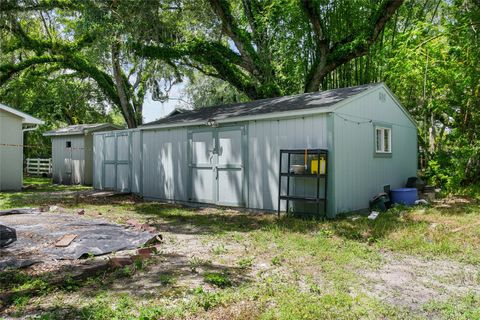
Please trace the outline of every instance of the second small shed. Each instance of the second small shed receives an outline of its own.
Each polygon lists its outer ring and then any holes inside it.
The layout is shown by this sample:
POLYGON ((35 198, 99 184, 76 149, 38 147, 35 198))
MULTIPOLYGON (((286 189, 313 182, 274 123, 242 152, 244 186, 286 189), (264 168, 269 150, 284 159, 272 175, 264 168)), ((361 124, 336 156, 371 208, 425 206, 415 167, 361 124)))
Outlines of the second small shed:
POLYGON ((42 135, 51 137, 52 141, 52 174, 53 182, 59 184, 74 184, 91 185, 93 180, 93 132, 109 131, 120 129, 120 127, 112 124, 100 123, 102 124, 89 124, 73 125, 62 128, 56 130, 48 131, 42 135))

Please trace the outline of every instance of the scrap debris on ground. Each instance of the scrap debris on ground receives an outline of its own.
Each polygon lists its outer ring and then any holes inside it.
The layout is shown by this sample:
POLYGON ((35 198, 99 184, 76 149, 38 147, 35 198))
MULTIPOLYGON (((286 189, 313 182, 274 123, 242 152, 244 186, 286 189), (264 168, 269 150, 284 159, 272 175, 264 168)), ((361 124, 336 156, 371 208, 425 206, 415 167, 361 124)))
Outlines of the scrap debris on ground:
POLYGON ((71 214, 44 212, 40 209, 24 208, 0 211, 0 224, 4 230, 10 230, 12 240, 2 238, 2 243, 0 259, 0 270, 8 268, 20 268, 41 262, 49 262, 61 260, 75 260, 83 257, 103 255, 124 250, 130 250, 158 242, 161 238, 156 232, 155 228, 145 225, 131 227, 96 219, 90 219, 71 214))

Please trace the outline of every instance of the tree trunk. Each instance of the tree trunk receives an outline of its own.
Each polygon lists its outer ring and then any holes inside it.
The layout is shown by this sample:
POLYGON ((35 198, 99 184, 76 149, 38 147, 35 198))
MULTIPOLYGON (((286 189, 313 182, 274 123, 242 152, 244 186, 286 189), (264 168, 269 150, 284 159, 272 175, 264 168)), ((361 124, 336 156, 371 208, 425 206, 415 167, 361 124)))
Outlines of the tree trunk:
POLYGON ((121 111, 127 124, 128 128, 137 128, 137 120, 134 113, 132 105, 129 101, 126 94, 125 89, 126 88, 122 74, 122 70, 120 64, 120 56, 119 43, 117 42, 112 45, 112 66, 114 77, 115 84, 118 94, 121 111))

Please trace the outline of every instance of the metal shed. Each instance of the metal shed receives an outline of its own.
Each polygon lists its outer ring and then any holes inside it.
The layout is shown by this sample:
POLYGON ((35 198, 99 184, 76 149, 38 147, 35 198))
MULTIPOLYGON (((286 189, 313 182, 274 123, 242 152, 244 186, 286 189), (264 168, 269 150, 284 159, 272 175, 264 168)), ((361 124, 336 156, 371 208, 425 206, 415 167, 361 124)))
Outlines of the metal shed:
POLYGON ((54 183, 63 184, 74 184, 91 185, 93 180, 93 132, 110 131, 122 128, 111 124, 102 123, 100 124, 91 124, 71 125, 57 130, 47 131, 42 135, 51 137, 52 143, 52 177, 54 183))
POLYGON ((43 121, 0 103, 0 191, 11 190, 20 190, 23 182, 23 132, 35 129, 39 125, 43 124, 43 121))
MULTIPOLYGON (((327 216, 334 217, 339 213, 367 208, 369 199, 383 190, 383 185, 389 185, 393 188, 402 186, 408 177, 416 175, 417 165, 417 128, 412 118, 383 82, 340 89, 205 108, 177 113, 135 129, 94 134, 94 188, 134 192, 145 198, 179 202, 196 202, 277 211, 279 190, 285 190, 287 186, 279 185, 279 158, 281 149, 326 149, 329 153, 327 199, 327 216)), ((308 183, 299 179, 291 187, 296 194, 307 195, 312 192, 308 183)))

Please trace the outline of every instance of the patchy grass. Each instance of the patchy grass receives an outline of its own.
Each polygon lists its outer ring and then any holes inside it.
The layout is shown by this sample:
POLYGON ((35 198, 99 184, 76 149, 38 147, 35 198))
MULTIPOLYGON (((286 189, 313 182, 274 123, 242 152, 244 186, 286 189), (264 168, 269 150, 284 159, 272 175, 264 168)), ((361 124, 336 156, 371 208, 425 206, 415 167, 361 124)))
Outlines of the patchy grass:
POLYGON ((78 197, 76 196, 76 192, 81 191, 91 190, 90 187, 76 185, 72 186, 58 185, 52 185, 51 180, 46 178, 28 176, 24 178, 23 186, 25 189, 21 192, 0 192, 0 209, 4 209, 22 207, 31 207, 40 206, 48 204, 78 204, 78 197))
POLYGON ((466 294, 466 295, 456 299, 452 299, 443 302, 439 302, 433 301, 425 306, 424 307, 426 311, 433 314, 437 314, 439 318, 454 319, 480 319, 480 297, 478 294, 470 293, 466 294))
POLYGON ((374 222, 364 218, 353 221, 346 219, 331 223, 332 230, 336 235, 356 241, 367 243, 379 249, 384 249, 392 251, 413 254, 417 254, 428 257, 443 257, 480 265, 480 252, 477 248, 480 244, 480 206, 479 202, 462 199, 464 201, 447 204, 442 203, 437 206, 411 209, 401 208, 394 209, 381 215, 374 222))
MULTIPOLYGON (((140 263, 81 282, 65 281, 63 285, 53 285, 50 281, 52 273, 32 274, 27 270, 0 273, 0 291, 11 291, 15 293, 0 312, 10 316, 22 317, 37 316, 41 319, 62 319, 69 318, 92 319, 168 319, 187 318, 210 319, 344 319, 363 318, 367 319, 444 318, 479 318, 480 291, 445 296, 439 292, 440 299, 434 299, 425 304, 399 304, 385 300, 367 290, 372 283, 365 273, 373 274, 385 264, 385 255, 406 255, 412 259, 431 262, 434 269, 436 260, 443 259, 442 263, 468 264, 478 269, 480 262, 480 205, 474 196, 466 198, 448 198, 431 207, 409 209, 397 208, 381 215, 374 222, 362 216, 355 220, 350 217, 333 221, 310 221, 284 217, 279 219, 271 215, 256 215, 224 209, 196 209, 166 204, 140 201, 131 196, 93 197, 81 195, 90 189, 82 187, 51 186, 47 179, 29 178, 25 185, 35 185, 22 193, 0 193, 0 207, 4 209, 13 207, 57 205, 69 209, 84 209, 87 217, 101 218, 123 223, 132 218, 154 225, 163 235, 165 240, 160 255, 146 263, 140 263)), ((444 275, 432 269, 431 278, 441 278, 451 286, 460 286, 467 281, 473 288, 480 285, 480 272, 473 280, 471 274, 444 275)))

